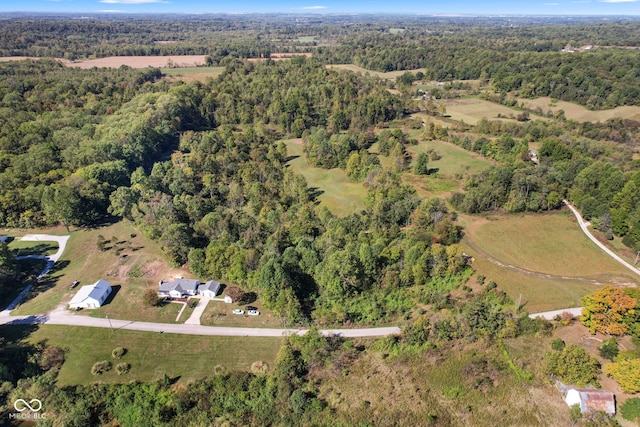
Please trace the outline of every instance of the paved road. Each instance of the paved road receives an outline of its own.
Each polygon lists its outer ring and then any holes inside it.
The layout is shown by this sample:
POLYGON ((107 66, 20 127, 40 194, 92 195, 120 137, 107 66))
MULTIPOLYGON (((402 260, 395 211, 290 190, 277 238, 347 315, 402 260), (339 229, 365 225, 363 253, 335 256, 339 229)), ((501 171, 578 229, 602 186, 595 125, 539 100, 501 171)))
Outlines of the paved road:
POLYGON ((588 229, 589 224, 584 221, 581 215, 576 208, 571 205, 567 200, 563 200, 564 204, 569 207, 576 217, 580 226, 580 227, 590 240, 592 240, 599 247, 609 255, 617 261, 636 274, 640 275, 640 270, 636 268, 620 257, 609 249, 592 235, 588 229))
MULTIPOLYGON (((196 335, 229 336, 278 337, 294 334, 305 334, 308 329, 280 329, 258 328, 221 327, 181 324, 172 324, 130 321, 126 320, 95 318, 68 312, 63 304, 47 315, 35 316, 0 316, 0 324, 37 324, 60 325, 80 326, 131 330, 196 335)), ((371 337, 391 335, 402 333, 399 327, 385 327, 383 328, 344 329, 332 329, 320 330, 325 335, 337 335, 345 337, 371 337)))
POLYGON ((582 307, 577 307, 575 308, 568 308, 564 309, 545 312, 538 313, 534 313, 529 315, 530 318, 534 319, 538 317, 541 317, 547 320, 553 320, 557 316, 561 316, 565 312, 569 312, 575 317, 582 315, 582 307))

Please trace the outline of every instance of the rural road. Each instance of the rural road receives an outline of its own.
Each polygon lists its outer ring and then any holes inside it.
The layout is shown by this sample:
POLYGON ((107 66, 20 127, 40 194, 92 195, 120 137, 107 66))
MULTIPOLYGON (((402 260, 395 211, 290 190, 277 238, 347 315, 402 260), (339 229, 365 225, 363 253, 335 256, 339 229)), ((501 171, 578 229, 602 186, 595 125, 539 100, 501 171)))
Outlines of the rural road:
POLYGON ((640 275, 640 270, 631 265, 609 249, 592 235, 588 229, 588 224, 584 220, 581 215, 576 208, 571 205, 567 200, 563 200, 563 203, 573 212, 577 219, 581 229, 587 236, 591 240, 599 247, 605 252, 628 269, 637 274, 640 275))
POLYGON ((547 320, 553 320, 557 316, 561 316, 565 312, 571 313, 574 317, 581 316, 582 312, 582 307, 577 307, 575 308, 569 308, 551 311, 538 313, 529 314, 530 318, 534 319, 538 317, 541 317, 547 320))
MULTIPOLYGON (((305 334, 308 329, 281 329, 259 328, 224 327, 205 326, 186 324, 173 324, 129 321, 125 320, 96 318, 75 314, 67 311, 63 304, 47 315, 33 316, 0 316, 0 324, 16 325, 21 324, 36 324, 59 325, 111 328, 115 330, 130 330, 165 333, 170 333, 194 335, 231 336, 274 337, 280 337, 295 334, 305 334)), ((325 335, 335 335, 345 337, 372 337, 383 336, 402 333, 399 327, 384 327, 382 328, 343 329, 327 329, 319 331, 325 335)))

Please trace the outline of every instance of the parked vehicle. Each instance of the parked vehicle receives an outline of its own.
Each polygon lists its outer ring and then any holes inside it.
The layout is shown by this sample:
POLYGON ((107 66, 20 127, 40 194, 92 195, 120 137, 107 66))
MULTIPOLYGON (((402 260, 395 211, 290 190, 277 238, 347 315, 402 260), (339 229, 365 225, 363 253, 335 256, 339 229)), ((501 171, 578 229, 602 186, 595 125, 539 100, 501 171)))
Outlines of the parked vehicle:
POLYGON ((260 312, 257 310, 249 310, 248 313, 248 315, 252 316, 256 316, 260 315, 260 312))
POLYGON ((73 281, 69 288, 69 289, 73 289, 79 285, 77 284, 81 283, 77 280, 76 280, 74 281, 73 281))
POLYGON ((259 310, 256 308, 258 307, 250 306, 251 305, 245 307, 246 312, 247 311, 259 310))
POLYGON ((240 309, 235 309, 231 312, 234 314, 243 315, 245 313, 244 310, 240 309))

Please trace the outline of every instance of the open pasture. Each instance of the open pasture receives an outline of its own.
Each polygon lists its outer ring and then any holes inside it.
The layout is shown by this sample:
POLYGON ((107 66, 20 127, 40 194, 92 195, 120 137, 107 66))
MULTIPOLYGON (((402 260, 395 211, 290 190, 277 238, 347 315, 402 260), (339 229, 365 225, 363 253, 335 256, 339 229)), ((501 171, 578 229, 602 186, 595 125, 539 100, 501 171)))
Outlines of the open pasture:
POLYGON ((466 250, 476 258, 473 265, 477 272, 494 281, 515 300, 522 294, 522 301, 530 312, 534 312, 579 306, 581 297, 606 284, 626 286, 636 286, 640 282, 638 278, 599 249, 582 233, 573 217, 564 212, 543 214, 504 215, 487 218, 460 216, 465 226, 466 235, 463 241, 466 250))
POLYGON ((66 65, 76 67, 83 69, 89 69, 94 67, 103 68, 118 68, 123 65, 133 68, 162 67, 192 67, 205 65, 206 61, 206 55, 173 55, 171 56, 115 56, 102 58, 83 60, 79 60, 71 62, 65 62, 66 65))
MULTIPOLYGON (((452 119, 458 121, 463 121, 468 124, 474 125, 483 118, 490 120, 515 121, 515 117, 522 112, 511 108, 485 100, 477 98, 466 98, 460 99, 443 100, 439 102, 446 107, 446 115, 452 119)), ((530 115, 531 120, 548 120, 540 116, 530 115)))
POLYGON ((350 71, 364 75, 368 74, 372 76, 376 76, 382 79, 394 80, 401 75, 407 72, 417 73, 418 72, 426 72, 426 69, 422 68, 413 70, 408 70, 385 72, 381 72, 368 70, 353 64, 335 64, 325 66, 330 69, 346 71, 350 71))
POLYGON ((168 68, 161 68, 161 72, 165 75, 173 79, 173 78, 187 82, 194 81, 199 81, 204 82, 208 78, 216 78, 224 71, 225 67, 192 67, 172 68, 168 68))
POLYGON ((535 110, 540 108, 545 115, 548 111, 555 113, 562 109, 567 119, 583 122, 603 122, 613 118, 619 118, 635 120, 640 120, 640 106, 623 106, 612 109, 604 110, 589 110, 583 106, 576 104, 560 100, 555 100, 549 97, 541 97, 533 99, 518 98, 519 104, 530 110, 535 110))
MULTIPOLYGON (((252 337, 223 337, 188 335, 105 329, 99 328, 41 325, 25 339, 29 342, 36 343, 46 339, 48 344, 67 349, 65 353, 65 361, 59 373, 58 382, 60 386, 86 384, 94 382, 117 383, 126 383, 132 381, 148 382, 158 380, 165 374, 171 378, 178 377, 180 381, 188 381, 212 375, 219 369, 249 371, 253 362, 262 361, 272 366, 281 343, 281 338, 252 337), (102 375, 91 375, 92 364, 102 360, 108 360, 114 365, 123 362, 131 364, 130 372, 123 375, 117 375, 114 368, 102 375), (124 347, 127 351, 121 359, 114 359, 110 354, 115 347, 124 347)), ((15 326, 3 326, 3 334, 5 328, 18 328, 15 326)))

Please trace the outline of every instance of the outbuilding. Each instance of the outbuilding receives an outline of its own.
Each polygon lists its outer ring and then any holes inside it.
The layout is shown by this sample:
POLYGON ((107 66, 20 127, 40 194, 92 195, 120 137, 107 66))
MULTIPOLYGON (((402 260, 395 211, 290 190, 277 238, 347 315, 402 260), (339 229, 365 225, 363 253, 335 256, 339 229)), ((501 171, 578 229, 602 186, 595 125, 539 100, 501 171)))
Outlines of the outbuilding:
POLYGON ((69 303, 69 307, 73 309, 86 308, 97 308, 101 307, 113 290, 110 283, 101 279, 91 285, 87 285, 80 288, 80 289, 69 303))
POLYGON ((606 413, 611 416, 615 415, 616 410, 615 405, 615 398, 613 393, 604 390, 590 389, 569 388, 566 393, 565 397, 565 401, 569 407, 576 405, 580 406, 581 413, 587 413, 601 411, 606 413))

